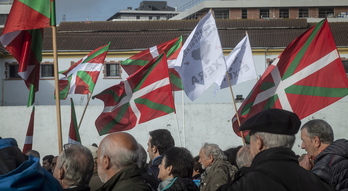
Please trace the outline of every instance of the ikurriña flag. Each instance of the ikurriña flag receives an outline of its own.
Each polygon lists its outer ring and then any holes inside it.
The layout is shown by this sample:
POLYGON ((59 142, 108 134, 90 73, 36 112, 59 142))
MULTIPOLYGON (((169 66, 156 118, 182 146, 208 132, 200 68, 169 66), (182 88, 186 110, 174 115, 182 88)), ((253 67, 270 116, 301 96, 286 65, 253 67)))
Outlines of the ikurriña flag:
POLYGON ((182 83, 179 75, 173 67, 182 46, 182 36, 179 37, 171 40, 149 48, 140 52, 137 54, 121 62, 121 64, 122 68, 126 71, 128 75, 131 75, 155 58, 162 54, 166 54, 169 69, 170 79, 172 86, 173 91, 177 91, 183 89, 182 83))
POLYGON ((33 106, 31 114, 29 123, 25 139, 24 144, 24 146, 22 152, 25 154, 27 151, 32 150, 33 139, 34 125, 35 106, 33 106))
POLYGON ((100 47, 94 50, 87 55, 72 66, 67 70, 63 71, 62 74, 66 76, 59 80, 60 99, 66 99, 68 94, 85 94, 92 93, 97 82, 100 72, 102 68, 109 49, 110 43, 100 47))
POLYGON ((166 115, 175 111, 174 100, 169 77, 167 60, 164 55, 161 55, 151 61, 119 84, 106 89, 97 95, 93 97, 102 100, 104 103, 104 109, 100 116, 97 119, 95 123, 97 129, 100 135, 119 131, 123 131, 131 129, 137 125, 162 116, 166 115))
POLYGON ((174 67, 181 77, 185 93, 192 101, 196 99, 218 79, 226 73, 226 65, 216 24, 211 11, 209 11, 198 23, 185 42, 178 56, 174 67))
POLYGON ((70 124, 69 133, 68 143, 75 144, 81 144, 80 134, 79 133, 79 129, 77 121, 75 109, 73 100, 71 97, 71 120, 70 124))
MULTIPOLYGON (((288 45, 281 55, 270 65, 256 84, 239 109, 238 112, 241 124, 247 119, 253 116, 257 113, 269 108, 278 108, 287 110, 296 113, 301 120, 321 109, 322 109, 348 95, 348 80, 332 34, 327 20, 325 19, 309 29, 288 45)), ((235 115, 233 118, 233 129, 240 137, 239 126, 235 115)))
POLYGON ((50 27, 51 25, 55 25, 54 2, 53 0, 14 0, 0 40, 3 45, 13 56, 19 62, 18 73, 24 80, 30 92, 28 102, 28 107, 34 103, 34 97, 35 93, 39 88, 40 62, 42 61, 42 50, 43 28, 50 27))

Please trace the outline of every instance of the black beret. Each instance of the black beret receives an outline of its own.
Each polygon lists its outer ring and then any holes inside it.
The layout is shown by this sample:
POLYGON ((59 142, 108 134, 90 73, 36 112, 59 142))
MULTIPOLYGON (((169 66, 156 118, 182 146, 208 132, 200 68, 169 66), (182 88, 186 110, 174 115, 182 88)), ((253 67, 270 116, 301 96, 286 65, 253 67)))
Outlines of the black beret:
POLYGON ((295 135, 298 131, 301 125, 301 121, 295 113, 291 112, 285 110, 272 108, 273 109, 268 109, 261 112, 248 119, 240 126, 240 131, 249 130, 260 132, 265 132, 274 134, 295 135))

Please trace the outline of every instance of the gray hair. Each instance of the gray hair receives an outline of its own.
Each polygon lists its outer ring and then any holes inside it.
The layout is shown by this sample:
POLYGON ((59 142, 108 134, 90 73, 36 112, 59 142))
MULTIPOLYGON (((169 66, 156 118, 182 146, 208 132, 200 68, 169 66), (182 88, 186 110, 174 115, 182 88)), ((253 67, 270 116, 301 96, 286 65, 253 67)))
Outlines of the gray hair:
POLYGON ((205 143, 204 144, 202 148, 203 150, 204 148, 204 153, 208 158, 210 154, 211 156, 212 154, 213 159, 218 160, 225 160, 226 158, 223 152, 219 147, 217 144, 205 143))
POLYGON ((333 142, 334 138, 333 130, 331 126, 325 121, 321 119, 315 119, 309 121, 302 126, 300 130, 305 129, 307 130, 307 134, 309 138, 312 138, 317 135, 320 140, 322 142, 326 144, 330 144, 333 142))
POLYGON ((236 161, 238 168, 245 167, 249 167, 251 165, 253 158, 250 152, 250 146, 248 145, 244 145, 246 146, 241 147, 237 154, 236 159, 236 161))
MULTIPOLYGON (((288 135, 278 134, 274 134, 263 132, 251 132, 251 134, 258 135, 260 136, 263 141, 264 147, 268 149, 270 148, 281 147, 292 149, 293 146, 295 141, 295 135, 288 135)), ((255 140, 255 137, 254 138, 255 140)))
POLYGON ((116 170, 122 169, 131 165, 135 163, 137 163, 138 157, 138 155, 137 150, 130 150, 126 148, 119 146, 117 142, 109 140, 111 139, 108 136, 104 138, 105 140, 101 143, 100 148, 99 146, 101 156, 105 155, 109 157, 110 158, 110 162, 112 166, 111 168, 115 169, 116 170))
POLYGON ((137 152, 138 156, 138 159, 136 163, 137 164, 139 168, 145 168, 147 159, 147 153, 142 145, 138 143, 138 148, 137 152))
POLYGON ((92 155, 89 149, 79 144, 70 144, 66 146, 64 150, 59 157, 59 159, 57 165, 58 168, 63 168, 65 172, 64 175, 64 182, 68 185, 73 186, 88 185, 93 174, 94 167, 94 163, 92 155))

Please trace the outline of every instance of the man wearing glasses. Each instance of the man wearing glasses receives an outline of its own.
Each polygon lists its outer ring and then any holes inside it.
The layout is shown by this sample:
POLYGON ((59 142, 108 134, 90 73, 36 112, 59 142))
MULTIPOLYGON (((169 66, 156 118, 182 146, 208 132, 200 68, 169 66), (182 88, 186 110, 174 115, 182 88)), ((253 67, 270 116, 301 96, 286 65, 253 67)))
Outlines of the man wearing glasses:
POLYGON ((92 176, 93 172, 94 164, 93 158, 90 150, 87 148, 79 144, 66 144, 64 146, 64 150, 58 157, 56 166, 54 170, 54 176, 60 183, 64 190, 75 191, 88 191, 91 189, 88 185, 92 176))

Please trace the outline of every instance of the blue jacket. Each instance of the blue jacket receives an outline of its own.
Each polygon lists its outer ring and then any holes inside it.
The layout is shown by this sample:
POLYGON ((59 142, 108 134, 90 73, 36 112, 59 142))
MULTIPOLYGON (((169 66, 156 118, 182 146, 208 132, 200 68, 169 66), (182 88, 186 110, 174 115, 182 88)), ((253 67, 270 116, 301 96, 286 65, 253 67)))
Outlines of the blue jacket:
MULTIPOLYGON (((63 190, 61 186, 58 181, 54 178, 52 174, 47 171, 40 166, 39 159, 31 156, 27 160, 20 164, 17 168, 5 174, 0 175, 0 191, 16 191, 18 190, 23 191, 61 191, 63 190)), ((0 139, 0 154, 11 155, 11 152, 8 152, 8 150, 3 150, 11 146, 11 150, 18 154, 18 150, 20 151, 15 140, 13 139, 0 139)))

